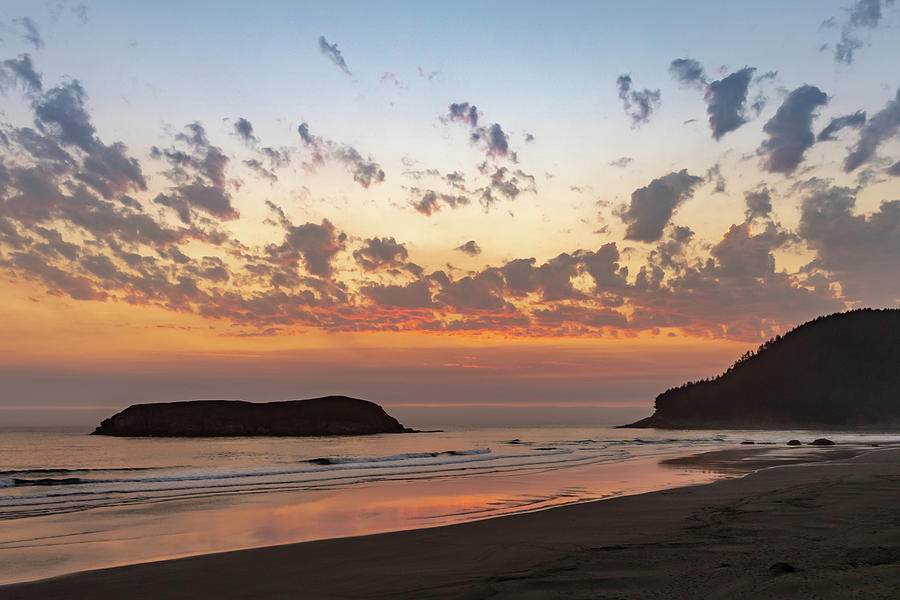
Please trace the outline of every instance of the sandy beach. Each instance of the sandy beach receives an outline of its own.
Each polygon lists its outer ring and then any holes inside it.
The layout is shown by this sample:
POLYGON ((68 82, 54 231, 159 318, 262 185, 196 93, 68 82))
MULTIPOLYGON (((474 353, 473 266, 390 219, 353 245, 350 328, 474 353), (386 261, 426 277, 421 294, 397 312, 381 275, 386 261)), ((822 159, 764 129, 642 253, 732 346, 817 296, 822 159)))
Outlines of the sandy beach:
MULTIPOLYGON (((858 454, 838 447, 818 452, 820 462, 786 465, 754 471, 742 478, 452 526, 239 551, 93 571, 0 588, 2 599, 126 598, 650 598, 892 598, 900 586, 900 517, 895 506, 900 484, 900 450, 878 448, 858 454)), ((736 468, 757 469, 765 466, 765 448, 744 448, 695 456, 681 462, 700 468, 727 463, 736 468)))

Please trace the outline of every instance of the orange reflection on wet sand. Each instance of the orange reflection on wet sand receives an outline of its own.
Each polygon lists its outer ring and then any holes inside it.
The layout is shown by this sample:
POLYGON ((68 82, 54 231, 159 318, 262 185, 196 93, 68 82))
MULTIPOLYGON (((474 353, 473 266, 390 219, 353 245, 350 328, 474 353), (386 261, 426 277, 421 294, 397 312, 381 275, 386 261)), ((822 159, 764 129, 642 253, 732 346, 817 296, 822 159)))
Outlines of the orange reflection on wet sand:
POLYGON ((512 473, 385 481, 348 487, 220 495, 213 491, 191 498, 11 520, 6 522, 0 534, 0 584, 38 579, 76 571, 222 551, 435 526, 539 510, 572 503, 712 481, 723 475, 661 466, 659 456, 551 470, 534 468, 512 473))

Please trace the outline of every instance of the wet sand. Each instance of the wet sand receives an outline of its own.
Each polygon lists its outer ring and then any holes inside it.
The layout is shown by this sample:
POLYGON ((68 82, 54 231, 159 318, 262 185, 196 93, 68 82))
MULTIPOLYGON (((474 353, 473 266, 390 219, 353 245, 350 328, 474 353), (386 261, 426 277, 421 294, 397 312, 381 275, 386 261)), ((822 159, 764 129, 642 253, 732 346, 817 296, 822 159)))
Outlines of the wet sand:
POLYGON ((900 586, 900 512, 896 507, 900 491, 900 449, 850 449, 840 446, 792 455, 785 448, 748 447, 699 455, 682 462, 679 467, 749 470, 782 463, 778 468, 763 468, 738 479, 558 508, 546 511, 444 527, 247 550, 85 572, 37 582, 0 587, 0 599, 109 598, 517 598, 892 598, 900 586), (827 462, 789 464, 798 460, 827 462))

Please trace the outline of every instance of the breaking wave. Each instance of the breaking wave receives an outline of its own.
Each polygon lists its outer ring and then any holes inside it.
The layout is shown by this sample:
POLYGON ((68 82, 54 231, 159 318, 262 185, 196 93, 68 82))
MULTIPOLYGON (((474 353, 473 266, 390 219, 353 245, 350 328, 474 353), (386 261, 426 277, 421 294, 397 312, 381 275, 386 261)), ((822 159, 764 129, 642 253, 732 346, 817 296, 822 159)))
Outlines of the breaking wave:
POLYGON ((407 453, 381 457, 316 458, 308 460, 307 462, 318 465, 330 465, 385 462, 393 462, 402 461, 407 459, 428 458, 434 458, 442 455, 451 456, 460 456, 490 454, 491 450, 488 447, 483 449, 465 450, 456 450, 436 452, 407 453))

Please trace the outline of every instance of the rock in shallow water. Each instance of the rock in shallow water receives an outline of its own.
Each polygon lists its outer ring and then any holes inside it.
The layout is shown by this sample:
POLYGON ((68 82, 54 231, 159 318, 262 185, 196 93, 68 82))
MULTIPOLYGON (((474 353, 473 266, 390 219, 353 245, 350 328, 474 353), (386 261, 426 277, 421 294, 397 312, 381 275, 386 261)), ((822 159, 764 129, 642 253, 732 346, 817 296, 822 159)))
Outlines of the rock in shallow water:
POLYGON ((342 396, 330 396, 316 399, 261 403, 237 401, 194 401, 133 405, 105 420, 94 431, 92 435, 135 436, 206 437, 242 436, 321 436, 411 432, 376 404, 368 401, 342 396))
POLYGON ((826 438, 819 438, 810 443, 810 445, 819 446, 829 446, 834 445, 836 443, 826 438))
POLYGON ((778 562, 769 567, 769 571, 774 575, 779 575, 787 573, 792 573, 796 571, 796 568, 792 565, 788 563, 782 562, 778 562))

